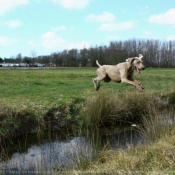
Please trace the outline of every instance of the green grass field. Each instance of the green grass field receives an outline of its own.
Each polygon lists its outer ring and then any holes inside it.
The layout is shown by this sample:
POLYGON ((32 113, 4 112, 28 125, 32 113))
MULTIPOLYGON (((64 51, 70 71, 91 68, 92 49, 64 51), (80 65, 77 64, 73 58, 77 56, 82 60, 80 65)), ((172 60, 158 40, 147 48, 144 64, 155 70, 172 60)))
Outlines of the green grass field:
POLYGON ((93 75, 93 69, 78 69, 72 68, 70 69, 1 69, 0 72, 1 75, 0 80, 0 98, 6 102, 10 105, 24 103, 30 103, 30 102, 46 106, 46 107, 51 105, 54 103, 64 104, 70 101, 75 98, 85 98, 90 92, 92 86, 91 79, 93 75))
MULTIPOLYGON (((63 104, 70 103, 74 99, 85 99, 97 93, 94 89, 92 81, 92 78, 96 77, 96 68, 59 68, 57 69, 0 69, 0 100, 9 105, 10 106, 17 106, 21 104, 26 104, 33 103, 47 107, 56 104, 63 104)), ((154 92, 165 91, 170 91, 175 88, 175 83, 174 79, 175 75, 175 69, 161 69, 147 68, 139 74, 135 73, 134 78, 140 80, 145 86, 145 92, 150 91, 154 92)), ((107 83, 101 82, 101 90, 110 90, 112 94, 130 91, 131 92, 135 92, 138 90, 134 87, 129 85, 111 82, 107 83)))
MULTIPOLYGON (((175 76, 175 69, 161 69, 147 68, 139 74, 135 73, 135 79, 141 81, 145 86, 144 92, 140 92, 134 87, 130 85, 112 82, 108 83, 101 82, 101 87, 99 91, 95 91, 93 86, 92 79, 96 77, 96 68, 61 68, 49 69, 45 68, 41 69, 6 69, 0 68, 0 111, 1 109, 0 118, 0 132, 4 134, 11 133, 12 136, 16 131, 16 130, 25 132, 31 127, 27 124, 32 122, 31 126, 37 125, 42 125, 47 121, 52 119, 57 120, 61 118, 63 119, 56 123, 65 123, 65 119, 78 120, 71 117, 76 116, 84 105, 85 101, 101 94, 102 92, 109 93, 110 99, 104 99, 104 101, 113 101, 120 102, 123 98, 127 99, 127 94, 136 94, 136 98, 140 98, 142 95, 146 97, 148 93, 159 94, 170 92, 174 90, 175 84, 174 78, 175 76), (113 99, 110 97, 116 97, 119 99, 113 99), (21 127, 24 127, 22 130, 21 127), (25 127, 29 126, 29 128, 25 127)), ((97 106, 100 104, 93 104, 94 102, 89 102, 89 108, 97 106)), ((127 101, 132 101, 135 95, 127 101)), ((86 113, 92 111, 86 108, 86 113)), ((118 105, 112 104, 115 108, 118 105)), ((97 109, 97 114, 101 115, 97 109)), ((134 99, 137 103, 138 99, 134 99)), ((100 106, 105 109, 105 106, 100 106)), ((117 110, 120 110, 119 105, 117 110)), ((124 101, 123 104, 127 104, 124 101)), ((98 121, 101 121, 100 117, 98 121)))

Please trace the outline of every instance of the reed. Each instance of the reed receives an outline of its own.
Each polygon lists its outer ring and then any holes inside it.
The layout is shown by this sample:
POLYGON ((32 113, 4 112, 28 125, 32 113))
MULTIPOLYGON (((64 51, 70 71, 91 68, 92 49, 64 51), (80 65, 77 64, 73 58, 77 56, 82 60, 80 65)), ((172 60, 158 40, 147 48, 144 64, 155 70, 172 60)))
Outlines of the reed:
POLYGON ((129 92, 124 94, 123 93, 113 95, 113 94, 108 91, 101 91, 98 93, 93 97, 87 99, 85 103, 84 107, 81 112, 81 117, 82 125, 89 128, 105 126, 112 125, 130 125, 133 123, 140 123, 144 122, 142 118, 144 116, 149 116, 150 110, 154 106, 156 105, 158 109, 163 108, 161 109, 165 109, 168 105, 169 104, 167 100, 168 96, 166 99, 163 99, 161 95, 149 92, 141 93, 134 92, 130 93, 129 92))

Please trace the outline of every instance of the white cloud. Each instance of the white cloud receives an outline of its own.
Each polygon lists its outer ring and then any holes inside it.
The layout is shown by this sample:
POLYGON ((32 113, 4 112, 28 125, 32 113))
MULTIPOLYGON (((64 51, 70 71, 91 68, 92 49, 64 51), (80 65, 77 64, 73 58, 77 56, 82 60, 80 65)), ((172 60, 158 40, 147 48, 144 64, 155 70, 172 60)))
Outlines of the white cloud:
POLYGON ((28 42, 28 46, 29 45, 35 48, 41 46, 39 44, 34 42, 35 41, 29 40, 28 42))
POLYGON ((29 42, 28 40, 28 44, 32 46, 33 44, 34 46, 34 43, 31 39, 29 42))
POLYGON ((12 28, 15 28, 19 26, 23 25, 23 22, 17 19, 15 20, 11 20, 7 22, 5 22, 6 25, 12 28))
POLYGON ((175 35, 171 35, 167 37, 168 42, 169 41, 172 40, 175 40, 175 35))
POLYGON ((71 42, 73 43, 68 43, 68 45, 67 49, 70 49, 68 50, 73 49, 78 49, 89 48, 90 46, 90 44, 88 42, 84 41, 77 43, 71 42))
POLYGON ((146 36, 151 36, 153 34, 151 32, 147 31, 145 31, 144 34, 146 36))
POLYGON ((61 31, 59 30, 63 31, 67 29, 65 26, 56 26, 58 27, 53 27, 52 26, 51 31, 61 31))
POLYGON ((55 51, 69 49, 67 50, 76 48, 77 49, 81 49, 85 47, 89 47, 90 46, 88 42, 83 41, 78 43, 72 43, 74 42, 70 43, 68 42, 62 38, 56 35, 57 34, 52 31, 51 31, 44 33, 41 38, 42 39, 41 44, 43 47, 52 51, 55 51))
POLYGON ((0 0, 0 14, 2 14, 8 11, 12 10, 12 9, 22 5, 25 5, 29 3, 29 0, 0 0))
POLYGON ((100 27, 99 26, 98 30, 110 31, 121 30, 128 30, 134 28, 134 23, 132 21, 120 22, 115 22, 115 15, 111 14, 113 13, 105 12, 101 13, 103 14, 96 15, 90 14, 86 19, 86 21, 91 22, 100 22, 102 23, 100 27))
POLYGON ((153 15, 148 18, 148 22, 153 23, 160 24, 164 24, 175 25, 175 17, 174 19, 175 13, 175 8, 168 10, 167 12, 163 14, 159 14, 153 15))
POLYGON ((134 23, 130 21, 126 22, 122 22, 116 23, 102 23, 102 25, 97 29, 102 30, 108 31, 123 30, 127 30, 135 28, 134 27, 134 23))
POLYGON ((37 3, 41 3, 41 0, 31 0, 37 3))
POLYGON ((41 45, 46 48, 49 49, 57 49, 62 46, 65 45, 66 41, 60 37, 58 37, 54 32, 50 32, 50 31, 42 35, 42 40, 41 45))
POLYGON ((91 22, 113 22, 115 20, 115 16, 111 13, 107 12, 103 12, 103 13, 98 15, 90 14, 86 19, 86 21, 91 22))
POLYGON ((138 12, 138 14, 142 15, 147 14, 145 15, 149 14, 149 6, 145 5, 146 6, 137 6, 136 8, 138 12))
POLYGON ((90 0, 49 0, 52 2, 56 4, 60 4, 62 7, 67 8, 82 9, 84 8, 89 4, 90 0))
POLYGON ((4 36, 0 36, 0 45, 3 46, 8 46, 12 45, 17 42, 17 39, 6 37, 4 36))
POLYGON ((107 36, 107 39, 110 40, 118 40, 120 38, 117 36, 107 36))
POLYGON ((50 30, 54 32, 59 31, 61 31, 72 30, 70 31, 74 30, 74 27, 70 27, 68 28, 64 26, 58 26, 54 27, 50 27, 52 28, 50 30))
POLYGON ((143 31, 143 34, 137 37, 144 39, 148 39, 152 38, 153 39, 157 39, 158 37, 154 35, 150 32, 149 31, 145 31, 144 33, 143 31))

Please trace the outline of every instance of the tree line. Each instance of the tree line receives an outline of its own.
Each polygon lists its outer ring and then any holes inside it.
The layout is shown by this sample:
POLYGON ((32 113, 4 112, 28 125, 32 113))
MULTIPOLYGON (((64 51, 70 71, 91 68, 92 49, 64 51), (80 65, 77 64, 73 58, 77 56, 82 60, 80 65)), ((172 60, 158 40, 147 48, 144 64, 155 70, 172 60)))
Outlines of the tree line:
POLYGON ((104 45, 105 46, 99 46, 88 48, 84 48, 79 50, 77 49, 65 50, 57 52, 51 53, 50 55, 36 56, 35 52, 32 53, 32 57, 23 57, 20 53, 14 58, 3 58, 5 59, 0 58, 0 62, 17 63, 21 63, 21 62, 29 64, 41 63, 47 66, 73 67, 96 67, 96 60, 99 60, 99 64, 116 64, 125 61, 129 57, 136 57, 139 53, 143 54, 144 65, 148 67, 160 67, 165 68, 163 67, 175 68, 175 40, 169 41, 163 41, 151 39, 143 40, 145 39, 129 39, 131 40, 119 41, 111 41, 108 46, 104 45))

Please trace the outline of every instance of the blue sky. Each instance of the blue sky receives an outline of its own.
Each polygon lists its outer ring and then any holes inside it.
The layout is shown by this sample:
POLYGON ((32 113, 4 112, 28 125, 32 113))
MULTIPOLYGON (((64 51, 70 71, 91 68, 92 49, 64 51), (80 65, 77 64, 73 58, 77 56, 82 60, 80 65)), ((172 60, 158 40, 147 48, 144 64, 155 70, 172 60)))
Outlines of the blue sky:
POLYGON ((175 0, 149 0, 145 1, 137 0, 0 0, 0 57, 3 58, 16 57, 20 52, 24 58, 24 56, 30 56, 49 55, 54 52, 59 52, 68 49, 72 49, 76 48, 79 49, 105 45, 109 45, 110 41, 134 39, 158 39, 163 41, 170 40, 175 40, 175 0))

